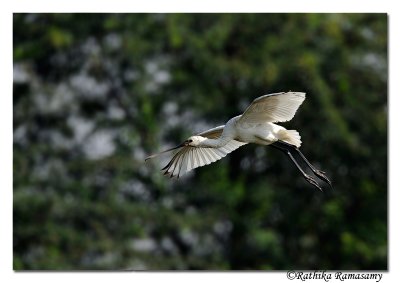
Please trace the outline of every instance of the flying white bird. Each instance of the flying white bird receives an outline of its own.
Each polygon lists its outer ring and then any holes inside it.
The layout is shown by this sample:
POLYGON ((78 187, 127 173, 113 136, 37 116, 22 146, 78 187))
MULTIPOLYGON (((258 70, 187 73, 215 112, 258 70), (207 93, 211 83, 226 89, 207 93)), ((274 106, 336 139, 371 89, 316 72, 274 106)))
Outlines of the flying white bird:
POLYGON ((325 172, 316 169, 305 157, 299 149, 301 142, 300 134, 295 130, 288 130, 281 126, 273 123, 278 122, 283 122, 291 120, 299 107, 305 99, 305 93, 301 92, 293 92, 289 91, 265 95, 255 99, 242 115, 231 118, 226 124, 213 128, 190 137, 181 144, 175 147, 147 157, 146 161, 163 153, 181 148, 163 169, 165 174, 171 177, 177 177, 191 170, 201 166, 207 165, 224 157, 229 153, 248 143, 253 143, 263 145, 270 145, 288 155, 291 160, 307 181, 322 191, 321 187, 313 177, 305 172, 293 156, 297 154, 318 178, 331 186, 331 181, 326 177, 325 172))

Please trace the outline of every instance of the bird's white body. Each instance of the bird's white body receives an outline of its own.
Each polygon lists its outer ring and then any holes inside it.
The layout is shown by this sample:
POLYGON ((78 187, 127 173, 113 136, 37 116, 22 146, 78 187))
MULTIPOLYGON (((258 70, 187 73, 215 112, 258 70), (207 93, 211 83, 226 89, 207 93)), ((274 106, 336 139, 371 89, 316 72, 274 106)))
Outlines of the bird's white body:
POLYGON ((283 140, 298 147, 301 145, 301 141, 297 131, 293 130, 288 130, 281 126, 270 122, 258 123, 254 124, 238 123, 242 115, 239 115, 229 120, 224 127, 220 137, 217 139, 210 139, 199 136, 192 136, 188 139, 194 141, 187 145, 198 147, 224 147, 229 141, 234 140, 246 143, 253 143, 263 145, 269 145, 279 140, 283 140))
POLYGON ((278 133, 285 129, 282 127, 277 125, 270 122, 264 122, 266 123, 252 124, 236 124, 235 122, 236 139, 248 143, 253 143, 265 145, 268 145, 278 140, 278 133), (262 139, 258 138, 262 136, 262 139))

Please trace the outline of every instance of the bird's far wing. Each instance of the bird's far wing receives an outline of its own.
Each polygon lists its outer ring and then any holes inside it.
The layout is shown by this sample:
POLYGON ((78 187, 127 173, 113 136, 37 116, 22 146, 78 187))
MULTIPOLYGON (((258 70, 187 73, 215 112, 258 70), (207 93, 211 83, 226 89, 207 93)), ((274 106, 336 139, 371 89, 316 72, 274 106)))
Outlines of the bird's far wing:
POLYGON ((283 92, 279 93, 275 93, 262 96, 254 100, 251 104, 245 111, 239 119, 237 123, 250 123, 279 122, 283 122, 291 120, 294 116, 297 110, 304 100, 305 98, 305 93, 301 92, 283 92))
POLYGON ((176 153, 171 160, 162 170, 164 170, 164 175, 167 175, 171 177, 178 177, 193 169, 206 165, 221 159, 231 152, 235 150, 246 143, 241 142, 234 140, 232 140, 224 146, 219 148, 205 148, 189 146, 185 146, 176 153))
POLYGON ((224 127, 224 125, 223 125, 216 127, 200 133, 196 135, 211 139, 216 139, 220 137, 223 131, 224 127))

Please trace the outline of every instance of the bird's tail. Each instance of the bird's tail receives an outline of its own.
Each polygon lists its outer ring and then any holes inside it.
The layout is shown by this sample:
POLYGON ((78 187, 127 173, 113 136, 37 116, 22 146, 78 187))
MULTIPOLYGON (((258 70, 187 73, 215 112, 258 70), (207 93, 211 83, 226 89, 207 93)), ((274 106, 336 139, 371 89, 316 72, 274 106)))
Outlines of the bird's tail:
POLYGON ((301 141, 301 137, 297 130, 285 130, 284 131, 280 131, 279 139, 291 144, 295 145, 296 147, 300 147, 302 142, 301 141))

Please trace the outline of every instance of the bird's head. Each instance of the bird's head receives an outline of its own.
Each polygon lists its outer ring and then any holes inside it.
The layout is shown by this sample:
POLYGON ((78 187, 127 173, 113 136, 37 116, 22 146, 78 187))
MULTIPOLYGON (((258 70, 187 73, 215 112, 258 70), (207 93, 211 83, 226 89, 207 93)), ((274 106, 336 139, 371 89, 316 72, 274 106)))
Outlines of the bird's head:
POLYGON ((146 161, 155 157, 161 154, 171 151, 187 146, 197 147, 201 147, 201 143, 206 140, 208 139, 201 136, 192 136, 185 140, 184 142, 177 146, 163 151, 149 156, 144 160, 146 161))
POLYGON ((192 136, 188 138, 184 143, 185 146, 189 146, 198 147, 201 143, 203 141, 207 139, 201 136, 192 136))

